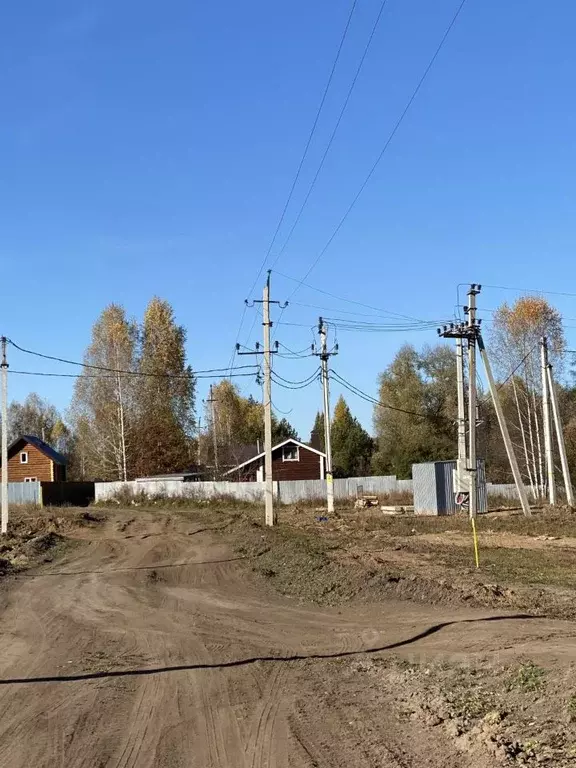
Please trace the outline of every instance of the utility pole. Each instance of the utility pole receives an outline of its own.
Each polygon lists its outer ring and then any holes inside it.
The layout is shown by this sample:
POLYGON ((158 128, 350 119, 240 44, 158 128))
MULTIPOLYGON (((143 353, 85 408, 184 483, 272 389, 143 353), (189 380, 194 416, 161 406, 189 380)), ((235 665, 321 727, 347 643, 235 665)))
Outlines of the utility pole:
POLYGON ((574 497, 567 457, 565 444, 557 396, 552 373, 552 365, 548 363, 547 372, 547 376, 549 388, 549 393, 556 430, 556 434, 564 480, 567 502, 570 507, 574 507, 574 497))
POLYGON ((480 290, 479 286, 472 284, 468 293, 469 302, 468 309, 468 372, 469 376, 468 419, 469 440, 468 453, 469 493, 469 512, 470 518, 475 519, 477 515, 477 477, 476 422, 477 416, 476 412, 477 402, 476 371, 476 343, 478 332, 478 327, 476 321, 476 297, 480 290))
POLYGON ((542 337, 540 344, 541 358, 542 390, 543 416, 544 438, 548 492, 548 496, 550 505, 556 505, 556 492, 553 453, 552 426, 550 416, 550 397, 548 381, 548 350, 546 337, 542 337))
MULTIPOLYGON (((263 391, 264 425, 265 475, 265 521, 267 526, 273 526, 277 524, 277 516, 274 508, 273 489, 272 448, 272 399, 271 395, 272 377, 272 355, 278 351, 278 341, 275 342, 275 348, 271 349, 271 328, 273 324, 270 318, 270 304, 277 304, 283 309, 288 306, 288 301, 283 304, 270 298, 270 280, 271 270, 268 270, 266 283, 264 287, 262 301, 255 300, 253 304, 262 302, 264 349, 260 351, 258 343, 255 351, 240 352, 240 344, 235 345, 238 355, 254 354, 263 356, 264 382, 263 391)), ((248 301, 244 300, 247 306, 251 306, 248 301)))
POLYGON ((467 461, 466 426, 466 411, 464 381, 464 362, 463 339, 460 337, 456 337, 456 355, 457 389, 458 427, 458 452, 457 475, 458 481, 456 491, 458 494, 464 490, 464 479, 466 475, 467 461))
MULTIPOLYGON (((489 361, 480 331, 480 322, 476 318, 476 296, 481 292, 481 285, 471 284, 469 294, 469 305, 464 310, 468 315, 468 321, 464 323, 446 325, 438 329, 438 335, 445 338, 466 339, 468 343, 469 369, 468 383, 469 387, 469 442, 468 469, 470 481, 469 507, 471 520, 475 519, 477 512, 477 474, 476 441, 477 396, 476 383, 476 347, 478 346, 485 368, 486 374, 500 429, 524 514, 528 516, 531 514, 527 497, 506 423, 489 361)), ((459 420, 464 409, 460 405, 460 384, 459 387, 459 420)), ((461 437, 459 428, 459 455, 461 437)), ((457 378, 461 378, 457 367, 457 378)))
POLYGON ((1 369, 1 414, 2 418, 1 431, 1 533, 6 535, 8 526, 8 434, 7 395, 8 384, 7 380, 8 368, 6 349, 7 345, 7 339, 3 335, 1 338, 2 356, 1 369))
POLYGON ((215 404, 216 400, 213 395, 213 385, 210 385, 210 396, 207 401, 210 405, 211 411, 211 424, 213 439, 214 462, 215 474, 217 478, 219 469, 218 456, 218 445, 216 427, 216 419, 215 404))
POLYGON ((264 364, 264 388, 263 392, 264 418, 265 464, 265 521, 267 526, 274 526, 278 521, 274 510, 273 493, 272 460, 272 413, 271 390, 271 353, 270 340, 271 332, 270 309, 270 271, 268 271, 266 283, 263 292, 263 318, 264 352, 263 360, 264 364))
POLYGON ((327 328, 322 317, 319 317, 318 331, 320 338, 320 353, 318 353, 321 361, 321 372, 323 391, 325 442, 326 464, 326 477, 327 509, 328 513, 334 513, 334 495, 332 462, 331 439, 331 422, 329 392, 329 370, 328 365, 330 356, 337 353, 337 345, 333 352, 328 352, 327 345, 327 328))

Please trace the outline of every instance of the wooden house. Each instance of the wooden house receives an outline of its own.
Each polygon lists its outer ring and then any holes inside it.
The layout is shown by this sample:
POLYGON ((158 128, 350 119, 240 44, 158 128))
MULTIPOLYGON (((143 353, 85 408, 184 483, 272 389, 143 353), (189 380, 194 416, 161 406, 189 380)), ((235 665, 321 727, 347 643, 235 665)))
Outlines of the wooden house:
POLYGON ((66 480, 66 458, 41 439, 32 435, 22 435, 11 443, 8 449, 8 482, 60 482, 66 480))
MULTIPOLYGON (((325 454, 318 450, 293 438, 290 438, 272 447, 272 476, 275 481, 290 480, 308 480, 325 478, 325 454)), ((234 467, 226 473, 224 477, 232 481, 264 481, 264 461, 265 453, 262 451, 234 467)))

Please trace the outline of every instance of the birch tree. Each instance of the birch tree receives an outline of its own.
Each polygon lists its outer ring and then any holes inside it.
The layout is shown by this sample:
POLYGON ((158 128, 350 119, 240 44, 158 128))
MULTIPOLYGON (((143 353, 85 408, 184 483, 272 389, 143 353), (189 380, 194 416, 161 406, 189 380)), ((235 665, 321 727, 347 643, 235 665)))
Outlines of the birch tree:
POLYGON ((505 303, 494 314, 491 343, 495 353, 493 357, 497 374, 503 380, 511 379, 515 408, 515 416, 512 427, 517 436, 516 443, 522 458, 520 462, 521 468, 532 489, 533 496, 545 495, 546 491, 542 413, 542 391, 539 344, 542 337, 547 336, 550 362, 560 370, 565 343, 561 314, 543 298, 534 296, 520 297, 512 306, 505 303))
POLYGON ((132 471, 135 443, 135 397, 136 389, 138 328, 135 322, 127 319, 124 308, 114 303, 105 308, 93 327, 91 343, 84 356, 85 370, 76 383, 70 414, 75 430, 75 449, 82 457, 82 475, 106 480, 126 480, 132 471))

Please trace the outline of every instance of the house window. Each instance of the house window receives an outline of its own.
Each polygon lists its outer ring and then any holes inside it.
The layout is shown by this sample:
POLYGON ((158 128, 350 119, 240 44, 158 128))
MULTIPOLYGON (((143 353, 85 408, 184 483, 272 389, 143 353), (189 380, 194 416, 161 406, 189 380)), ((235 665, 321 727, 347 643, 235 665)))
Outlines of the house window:
POLYGON ((24 477, 24 482, 37 482, 37 478, 35 477, 26 477, 25 479, 24 477))
POLYGON ((288 444, 283 447, 282 456, 282 461, 299 461, 299 447, 292 444, 288 444))
POLYGON ((24 451, 20 453, 20 463, 23 464, 27 464, 28 462, 28 452, 24 451))

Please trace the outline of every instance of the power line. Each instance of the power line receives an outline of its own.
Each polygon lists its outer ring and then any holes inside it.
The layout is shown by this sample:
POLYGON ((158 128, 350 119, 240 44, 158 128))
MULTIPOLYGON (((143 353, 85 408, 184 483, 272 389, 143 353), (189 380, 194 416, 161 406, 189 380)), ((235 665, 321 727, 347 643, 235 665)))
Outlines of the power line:
MULTIPOLYGON (((408 320, 423 322, 417 318, 377 307, 359 301, 338 296, 326 290, 312 285, 304 281, 282 273, 277 270, 272 271, 279 276, 294 282, 301 286, 305 287, 327 296, 336 300, 370 309, 379 313, 408 320)), ((295 301, 290 303, 298 304, 295 301)))
POLYGON ((283 377, 275 371, 273 371, 274 376, 289 384, 294 385, 298 385, 302 384, 309 383, 315 379, 316 379, 320 371, 319 366, 310 376, 305 379, 298 381, 294 381, 287 379, 283 377))
POLYGON ((314 177, 309 186, 307 193, 294 221, 285 241, 282 247, 272 263, 271 267, 274 267, 284 252, 299 222, 318 179, 335 138, 344 115, 365 61, 387 2, 387 0, 382 0, 379 11, 373 25, 372 29, 344 101, 328 143, 325 149, 314 177))
POLYGON ((369 171, 352 201, 327 241, 289 298, 293 296, 311 273, 330 246, 355 206, 376 170, 391 143, 415 100, 443 47, 467 0, 461 1, 425 70, 412 93, 405 107, 385 142, 383 147, 369 171))
POLYGON ((431 414, 426 414, 404 409, 384 403, 369 395, 355 386, 339 375, 336 371, 332 370, 332 375, 338 382, 352 393, 372 404, 391 410, 409 415, 416 416, 420 418, 430 418, 431 414))
MULTIPOLYGON (((68 378, 79 379, 77 378, 102 379, 116 379, 116 375, 108 374, 87 374, 83 373, 73 374, 17 370, 9 369, 10 375, 16 374, 21 375, 44 377, 68 378)), ((229 378, 230 374, 226 373, 203 375, 184 375, 156 374, 161 377, 169 379, 190 380, 224 378, 229 378)), ((232 377, 255 377, 258 371, 254 371, 250 373, 245 373, 231 374, 232 377)), ((152 374, 133 372, 132 375, 146 377, 152 374)), ((116 374, 125 372, 116 370, 116 374)))
POLYGON ((294 383, 292 384, 288 384, 279 379, 277 375, 273 371, 272 375, 272 379, 276 385, 289 390, 297 390, 304 389, 312 385, 317 379, 318 381, 319 372, 311 379, 299 384, 294 383))
POLYGON ((339 330, 355 332, 388 332, 429 331, 447 321, 434 321, 434 320, 410 323, 370 323, 363 321, 357 321, 346 319, 326 317, 325 319, 330 326, 339 330))
MULTIPOLYGON (((216 368, 196 371, 191 374, 184 374, 152 373, 119 369, 75 361, 23 348, 8 338, 8 343, 20 352, 45 359, 70 365, 117 374, 148 377, 173 378, 182 378, 186 379, 198 377, 198 374, 208 374, 224 372, 230 370, 228 367, 222 368, 216 368)), ((253 368, 255 365, 244 365, 233 368, 234 371, 244 369, 253 368)))
MULTIPOLYGON (((353 0, 351 7, 324 90, 310 131, 285 203, 272 237, 255 279, 248 293, 248 297, 250 297, 264 269, 282 225, 292 198, 317 127, 335 72, 350 26, 358 0, 353 0)), ((232 358, 232 365, 235 358, 236 345, 239 340, 245 315, 245 307, 238 330, 232 358)))

